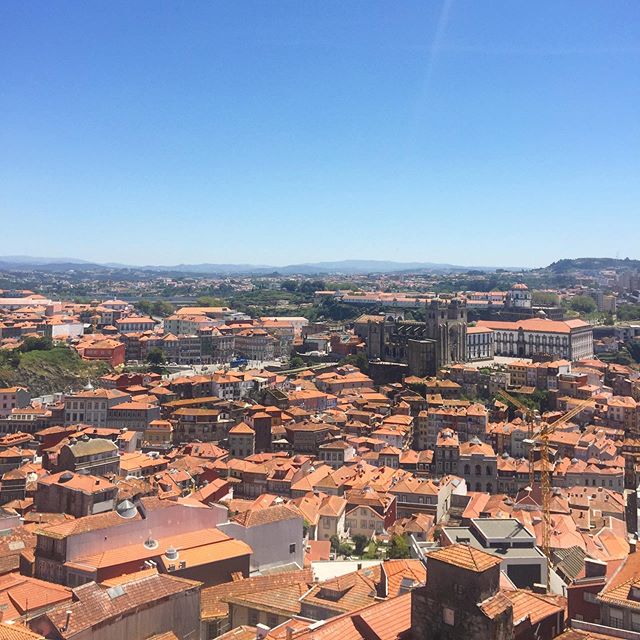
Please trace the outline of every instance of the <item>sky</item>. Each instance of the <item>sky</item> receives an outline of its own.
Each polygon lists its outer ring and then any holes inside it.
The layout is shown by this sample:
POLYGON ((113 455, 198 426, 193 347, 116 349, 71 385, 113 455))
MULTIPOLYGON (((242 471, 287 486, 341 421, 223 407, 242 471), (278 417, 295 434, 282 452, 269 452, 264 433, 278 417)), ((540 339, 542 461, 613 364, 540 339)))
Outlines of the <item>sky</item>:
POLYGON ((374 0, 91 1, 2 0, 0 12, 0 255, 20 254, 136 264, 243 263, 278 265, 325 260, 375 259, 497 266, 541 266, 563 257, 600 256, 640 258, 640 2, 619 0, 465 0, 381 2, 374 0))

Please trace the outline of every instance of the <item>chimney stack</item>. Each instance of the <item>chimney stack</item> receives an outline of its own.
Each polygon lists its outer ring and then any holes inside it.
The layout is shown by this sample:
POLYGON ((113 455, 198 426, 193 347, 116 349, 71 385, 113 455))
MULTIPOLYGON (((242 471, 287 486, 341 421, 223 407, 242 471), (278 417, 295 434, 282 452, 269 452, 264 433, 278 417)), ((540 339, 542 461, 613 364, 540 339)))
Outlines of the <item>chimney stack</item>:
POLYGON ((270 628, 262 623, 258 623, 256 626, 256 640, 263 640, 266 636, 270 630, 270 628))
POLYGON ((67 631, 69 627, 70 621, 71 616, 72 612, 71 610, 67 610, 66 613, 65 623, 64 627, 64 631, 67 631))

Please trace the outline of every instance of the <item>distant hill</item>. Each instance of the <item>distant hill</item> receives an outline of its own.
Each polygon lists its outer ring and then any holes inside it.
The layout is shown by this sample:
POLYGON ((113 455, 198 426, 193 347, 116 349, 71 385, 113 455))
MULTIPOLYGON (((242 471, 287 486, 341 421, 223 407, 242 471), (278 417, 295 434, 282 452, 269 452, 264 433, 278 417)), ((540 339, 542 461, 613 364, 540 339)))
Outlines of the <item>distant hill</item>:
POLYGON ((0 256, 0 263, 20 265, 39 265, 62 264, 67 264, 86 265, 91 263, 88 261, 71 258, 60 258, 38 257, 19 255, 10 255, 8 256, 0 256))
POLYGON ((277 272, 286 274, 323 273, 335 273, 358 274, 426 271, 457 271, 480 270, 495 270, 495 267, 472 267, 449 264, 425 262, 402 262, 371 260, 345 260, 341 261, 296 264, 278 268, 277 272))
MULTIPOLYGON (((481 271, 495 271, 497 267, 483 266, 466 266, 443 263, 421 262, 400 262, 376 260, 350 260, 295 264, 282 266, 243 264, 220 264, 210 263, 167 265, 148 265, 140 266, 115 263, 100 264, 86 261, 64 258, 56 259, 25 256, 0 256, 0 269, 5 271, 28 270, 48 272, 81 271, 93 272, 110 271, 120 271, 149 272, 171 274, 228 275, 232 274, 243 275, 265 275, 270 273, 285 275, 318 275, 341 274, 351 275, 373 273, 426 272, 454 273, 474 270, 481 271)), ((517 267, 505 267, 509 270, 520 271, 517 267)))
POLYGON ((546 269, 558 273, 564 273, 572 271, 599 271, 605 269, 613 269, 617 270, 630 269, 636 269, 640 268, 640 260, 627 258, 623 259, 611 258, 578 258, 574 259, 561 259, 549 265, 546 269))

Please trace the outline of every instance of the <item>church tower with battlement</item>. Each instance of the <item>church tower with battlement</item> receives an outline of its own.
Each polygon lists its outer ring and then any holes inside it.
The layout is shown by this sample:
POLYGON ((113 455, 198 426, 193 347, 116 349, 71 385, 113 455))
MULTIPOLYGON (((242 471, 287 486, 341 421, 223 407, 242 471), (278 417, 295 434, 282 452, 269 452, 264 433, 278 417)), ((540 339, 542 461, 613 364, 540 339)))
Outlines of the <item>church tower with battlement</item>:
POLYGON ((427 337, 436 341, 435 356, 435 369, 466 361, 467 357, 467 341, 466 337, 467 321, 467 313, 466 302, 457 298, 447 301, 438 299, 430 302, 426 309, 426 315, 427 337))

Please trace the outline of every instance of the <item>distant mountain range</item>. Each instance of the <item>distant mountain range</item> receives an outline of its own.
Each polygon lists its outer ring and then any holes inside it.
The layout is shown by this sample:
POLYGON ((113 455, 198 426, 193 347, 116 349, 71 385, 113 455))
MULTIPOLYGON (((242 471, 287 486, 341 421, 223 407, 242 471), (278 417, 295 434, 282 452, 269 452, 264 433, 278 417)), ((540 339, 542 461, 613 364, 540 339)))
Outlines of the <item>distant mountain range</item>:
MULTIPOLYGON (((218 264, 210 263, 167 265, 148 265, 140 266, 115 263, 107 263, 103 264, 71 258, 54 258, 23 256, 0 256, 0 270, 10 271, 27 270, 60 272, 69 271, 92 271, 119 270, 206 275, 262 275, 274 273, 285 275, 319 275, 340 274, 353 275, 373 273, 426 272, 455 273, 475 270, 482 271, 495 271, 497 267, 477 266, 464 266, 451 264, 424 262, 400 262, 376 260, 347 260, 297 264, 281 266, 242 264, 218 264)), ((505 269, 512 271, 519 271, 523 269, 514 267, 505 269)))

